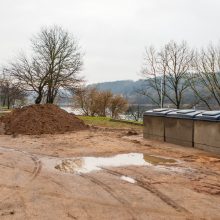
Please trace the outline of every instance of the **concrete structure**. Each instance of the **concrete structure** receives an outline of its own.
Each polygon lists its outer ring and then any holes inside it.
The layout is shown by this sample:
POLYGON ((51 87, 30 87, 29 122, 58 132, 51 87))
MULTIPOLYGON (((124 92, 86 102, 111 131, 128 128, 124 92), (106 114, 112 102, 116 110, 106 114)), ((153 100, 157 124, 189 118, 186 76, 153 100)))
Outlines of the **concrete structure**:
POLYGON ((164 141, 176 144, 189 147, 193 147, 207 151, 220 154, 220 111, 207 111, 185 110, 163 109, 154 109, 156 110, 151 110, 144 113, 144 132, 143 137, 156 140, 164 141))
POLYGON ((144 138, 147 138, 157 140, 164 141, 165 133, 164 121, 165 117, 169 112, 176 111, 172 109, 155 109, 153 110, 152 110, 145 112, 143 118, 144 126, 144 130, 143 134, 144 138))
POLYGON ((194 145, 194 120, 195 116, 201 113, 203 111, 196 111, 192 109, 188 109, 190 110, 180 110, 173 112, 168 113, 165 118, 165 141, 168 142, 180 145, 189 147, 193 147, 194 145))
POLYGON ((208 112, 203 112, 203 113, 196 116, 194 126, 194 147, 197 148, 216 153, 220 153, 220 111, 206 111, 208 112))

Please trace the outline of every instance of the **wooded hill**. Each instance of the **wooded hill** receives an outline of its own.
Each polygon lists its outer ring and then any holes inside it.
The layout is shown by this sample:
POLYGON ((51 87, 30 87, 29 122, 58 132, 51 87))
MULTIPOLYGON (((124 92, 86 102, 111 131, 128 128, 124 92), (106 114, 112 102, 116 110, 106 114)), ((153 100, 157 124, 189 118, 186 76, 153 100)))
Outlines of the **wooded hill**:
MULTIPOLYGON (((124 96, 130 102, 128 103, 136 104, 151 105, 153 104, 151 100, 148 97, 141 95, 138 91, 148 88, 148 91, 153 95, 151 96, 156 96, 155 92, 153 90, 149 88, 149 85, 148 80, 143 80, 141 79, 136 81, 130 80, 122 80, 118 81, 106 82, 94 84, 90 84, 89 87, 95 87, 103 91, 108 90, 112 91, 112 93, 116 94, 120 94, 124 96)), ((195 102, 195 97, 193 92, 191 89, 187 89, 185 93, 184 98, 184 104, 190 104, 195 102)), ((167 105, 171 104, 167 100, 167 105)))

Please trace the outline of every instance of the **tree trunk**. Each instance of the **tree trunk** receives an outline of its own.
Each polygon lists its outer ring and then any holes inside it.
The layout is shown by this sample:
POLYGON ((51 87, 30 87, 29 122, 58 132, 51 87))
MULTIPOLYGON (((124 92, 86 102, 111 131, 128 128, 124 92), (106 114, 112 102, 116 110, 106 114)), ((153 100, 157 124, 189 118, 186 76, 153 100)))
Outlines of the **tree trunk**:
POLYGON ((45 102, 52 104, 53 104, 55 99, 57 95, 57 91, 55 91, 50 88, 49 87, 47 97, 47 101, 45 102))
POLYGON ((10 109, 10 99, 8 95, 7 102, 7 108, 10 109))
POLYGON ((178 109, 180 109, 180 103, 178 101, 176 107, 178 109))
POLYGON ((35 104, 40 104, 42 100, 42 94, 41 93, 37 95, 39 96, 35 99, 35 104))
POLYGON ((6 96, 4 94, 3 101, 3 106, 7 105, 6 104, 6 96))

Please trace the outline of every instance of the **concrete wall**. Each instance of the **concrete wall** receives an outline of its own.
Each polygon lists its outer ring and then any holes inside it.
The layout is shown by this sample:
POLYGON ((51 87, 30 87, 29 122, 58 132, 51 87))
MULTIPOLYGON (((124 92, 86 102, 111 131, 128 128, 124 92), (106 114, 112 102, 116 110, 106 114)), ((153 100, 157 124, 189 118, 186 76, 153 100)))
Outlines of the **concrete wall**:
POLYGON ((165 118, 165 141, 168 142, 172 143, 189 147, 192 147, 193 145, 193 124, 193 120, 184 119, 172 118, 165 118))
POLYGON ((164 117, 150 116, 144 116, 144 121, 143 119, 144 125, 144 129, 143 134, 144 138, 147 138, 157 140, 164 141, 164 117))
POLYGON ((194 147, 200 149, 216 153, 220 153, 220 122, 201 121, 195 121, 194 124, 194 147))
POLYGON ((144 138, 157 140, 189 147, 193 147, 207 151, 215 153, 220 154, 220 122, 204 121, 188 119, 172 118, 162 116, 162 117, 144 115, 144 130, 143 134, 144 138))

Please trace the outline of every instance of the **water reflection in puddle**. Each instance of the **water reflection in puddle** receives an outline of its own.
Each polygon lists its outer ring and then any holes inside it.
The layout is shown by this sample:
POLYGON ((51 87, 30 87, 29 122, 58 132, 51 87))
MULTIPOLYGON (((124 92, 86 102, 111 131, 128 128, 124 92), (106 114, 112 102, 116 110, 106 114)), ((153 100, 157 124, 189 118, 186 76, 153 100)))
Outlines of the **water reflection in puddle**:
POLYGON ((175 163, 176 161, 172 159, 169 159, 152 156, 140 153, 130 153, 128 154, 120 154, 110 157, 85 157, 66 159, 63 160, 55 166, 55 168, 61 171, 69 173, 89 173, 89 172, 101 170, 102 167, 113 167, 134 166, 150 166, 160 164, 171 163, 175 163))
POLYGON ((164 158, 150 155, 144 154, 144 160, 152 164, 156 165, 165 164, 169 164, 176 163, 176 160, 168 158, 164 158))

